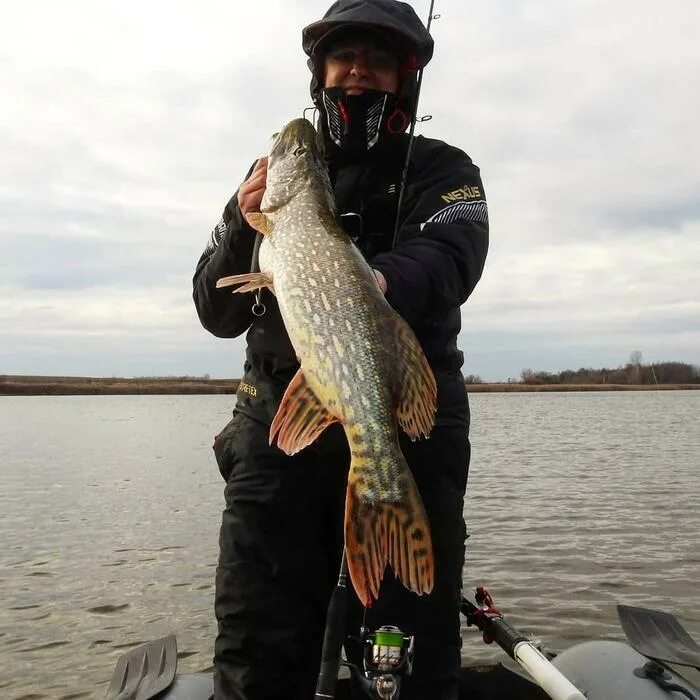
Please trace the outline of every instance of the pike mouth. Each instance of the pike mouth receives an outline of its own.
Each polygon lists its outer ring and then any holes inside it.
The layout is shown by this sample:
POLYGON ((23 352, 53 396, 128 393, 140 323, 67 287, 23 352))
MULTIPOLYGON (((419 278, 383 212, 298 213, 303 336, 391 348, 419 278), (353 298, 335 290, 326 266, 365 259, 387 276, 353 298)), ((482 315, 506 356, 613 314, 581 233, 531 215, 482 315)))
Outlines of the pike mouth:
POLYGON ((310 151, 312 156, 318 159, 322 159, 317 133, 311 122, 302 118, 293 120, 289 123, 278 133, 273 135, 269 154, 272 157, 278 157, 287 155, 292 152, 295 155, 302 155, 305 151, 310 151))

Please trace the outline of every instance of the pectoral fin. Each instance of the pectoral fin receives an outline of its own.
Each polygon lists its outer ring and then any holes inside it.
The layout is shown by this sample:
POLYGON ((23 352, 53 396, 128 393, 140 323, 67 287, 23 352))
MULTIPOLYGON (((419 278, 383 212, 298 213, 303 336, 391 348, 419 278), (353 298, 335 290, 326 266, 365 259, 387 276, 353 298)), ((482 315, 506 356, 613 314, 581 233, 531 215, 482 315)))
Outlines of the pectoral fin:
POLYGON ((245 214, 245 218, 249 225, 254 229, 265 235, 269 234, 272 230, 272 220, 264 214, 260 212, 250 212, 245 214))
POLYGON ((244 285, 234 290, 234 293, 242 293, 254 291, 266 287, 274 292, 273 281, 269 275, 259 272, 255 273, 248 273, 230 276, 219 279, 216 284, 217 289, 238 284, 244 285))
POLYGON ((270 429, 270 444, 276 441, 279 448, 287 454, 295 454, 313 442, 328 426, 337 421, 321 404, 307 383, 301 369, 299 369, 288 386, 283 397, 270 429))
POLYGON ((415 439, 422 436, 428 436, 433 427, 436 408, 437 391, 435 378, 421 347, 412 330, 402 319, 398 319, 396 326, 396 347, 397 367, 396 382, 398 399, 397 418, 399 424, 409 437, 415 439))

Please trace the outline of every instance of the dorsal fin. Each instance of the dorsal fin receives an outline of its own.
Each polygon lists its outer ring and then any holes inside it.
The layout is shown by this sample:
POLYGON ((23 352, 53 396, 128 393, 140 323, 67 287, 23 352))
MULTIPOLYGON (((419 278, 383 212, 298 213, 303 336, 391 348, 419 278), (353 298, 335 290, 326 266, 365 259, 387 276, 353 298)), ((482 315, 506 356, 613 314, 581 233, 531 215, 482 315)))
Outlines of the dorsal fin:
POLYGON ((398 397, 397 418, 399 424, 409 437, 416 439, 422 436, 427 437, 432 430, 436 408, 437 390, 435 378, 421 347, 413 332, 403 319, 397 318, 396 329, 396 393, 398 397))

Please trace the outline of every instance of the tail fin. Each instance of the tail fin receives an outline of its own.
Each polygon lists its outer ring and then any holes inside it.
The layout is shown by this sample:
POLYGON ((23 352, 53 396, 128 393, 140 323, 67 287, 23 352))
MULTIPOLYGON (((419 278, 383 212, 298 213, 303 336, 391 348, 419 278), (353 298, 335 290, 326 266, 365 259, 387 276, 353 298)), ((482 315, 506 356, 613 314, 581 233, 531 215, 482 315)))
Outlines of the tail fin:
POLYGON ((349 572, 355 590, 361 602, 367 607, 378 597, 380 585, 387 562, 406 588, 420 595, 431 593, 434 580, 434 562, 429 523, 413 477, 405 464, 401 478, 403 498, 393 501, 367 499, 367 489, 362 487, 364 477, 357 477, 351 465, 346 498, 345 523, 345 542, 349 572))

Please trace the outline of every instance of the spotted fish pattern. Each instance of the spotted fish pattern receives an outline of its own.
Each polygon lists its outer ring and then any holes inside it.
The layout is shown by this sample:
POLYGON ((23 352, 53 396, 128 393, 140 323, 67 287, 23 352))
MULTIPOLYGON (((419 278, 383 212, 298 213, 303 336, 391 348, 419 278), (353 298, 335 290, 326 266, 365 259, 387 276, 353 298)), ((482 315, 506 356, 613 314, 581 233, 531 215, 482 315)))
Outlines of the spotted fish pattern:
POLYGON ((387 563, 408 589, 424 595, 433 589, 434 563, 429 524, 417 488, 398 443, 398 425, 413 439, 430 435, 437 401, 435 379, 414 333, 387 303, 367 262, 337 222, 330 182, 313 126, 306 120, 294 120, 273 139, 269 155, 267 187, 259 213, 247 215, 250 223, 264 234, 259 254, 260 272, 220 279, 217 286, 238 285, 238 293, 269 287, 275 292, 284 324, 300 361, 300 369, 288 386, 271 427, 270 441, 290 455, 311 444, 330 423, 341 422, 349 443, 351 458, 346 497, 345 540, 349 572, 356 593, 365 606, 377 598, 387 563))

